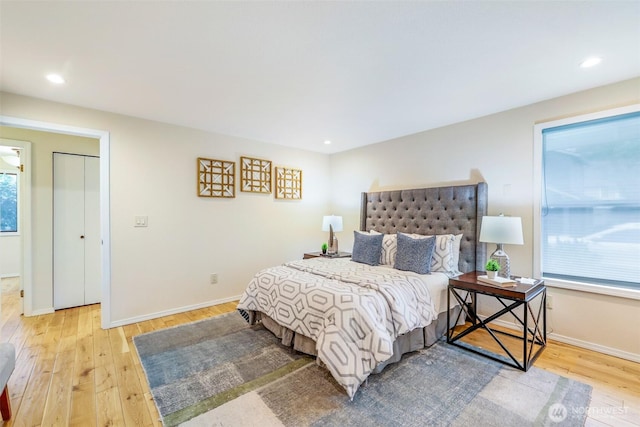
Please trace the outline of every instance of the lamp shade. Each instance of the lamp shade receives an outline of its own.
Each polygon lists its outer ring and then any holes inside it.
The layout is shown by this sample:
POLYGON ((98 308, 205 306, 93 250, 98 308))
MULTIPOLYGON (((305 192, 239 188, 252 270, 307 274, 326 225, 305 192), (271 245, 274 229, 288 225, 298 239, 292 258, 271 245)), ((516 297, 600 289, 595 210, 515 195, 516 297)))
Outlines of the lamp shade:
POLYGON ((339 232, 343 230, 343 225, 342 216, 330 215, 328 216, 323 216, 322 231, 330 231, 330 224, 332 227, 334 232, 339 232))
POLYGON ((524 244, 523 237, 521 217, 493 216, 484 216, 482 219, 479 242, 502 244, 515 244, 520 245, 524 244))

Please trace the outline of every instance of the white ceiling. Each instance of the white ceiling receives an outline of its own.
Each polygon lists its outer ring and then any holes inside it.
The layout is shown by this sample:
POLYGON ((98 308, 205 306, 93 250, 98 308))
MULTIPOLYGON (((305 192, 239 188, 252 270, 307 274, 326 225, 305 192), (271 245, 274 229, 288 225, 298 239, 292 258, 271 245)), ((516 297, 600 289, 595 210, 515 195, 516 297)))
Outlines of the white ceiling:
POLYGON ((328 153, 346 150, 505 110, 597 86, 640 76, 640 1, 364 2, 220 2, 208 1, 14 2, 0 1, 0 90, 9 92, 262 141, 328 153), (580 69, 579 62, 592 55, 602 56, 604 62, 593 69, 580 69), (68 83, 55 87, 43 78, 49 72, 60 72, 68 83), (334 142, 329 147, 322 144, 326 138, 334 142))

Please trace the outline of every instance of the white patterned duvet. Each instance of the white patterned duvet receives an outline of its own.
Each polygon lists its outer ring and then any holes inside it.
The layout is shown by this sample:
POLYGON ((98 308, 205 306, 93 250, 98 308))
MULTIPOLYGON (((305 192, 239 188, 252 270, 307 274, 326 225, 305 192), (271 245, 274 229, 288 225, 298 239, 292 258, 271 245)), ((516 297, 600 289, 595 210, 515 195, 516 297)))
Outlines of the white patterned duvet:
POLYGON ((448 277, 441 273, 422 275, 382 266, 373 267, 346 259, 318 258, 293 261, 280 266, 264 269, 254 276, 241 298, 238 308, 262 312, 280 324, 315 341, 319 361, 323 362, 339 384, 344 387, 349 397, 353 398, 358 388, 378 365, 391 357, 393 352, 393 343, 398 336, 418 328, 428 326, 445 308, 448 277))

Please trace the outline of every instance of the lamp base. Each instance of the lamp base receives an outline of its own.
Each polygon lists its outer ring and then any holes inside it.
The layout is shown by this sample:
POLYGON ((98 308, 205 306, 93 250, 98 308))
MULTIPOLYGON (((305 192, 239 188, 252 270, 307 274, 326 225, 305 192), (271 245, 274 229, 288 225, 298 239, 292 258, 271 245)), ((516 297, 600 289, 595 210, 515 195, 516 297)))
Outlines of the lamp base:
POLYGON ((333 239, 333 240, 329 248, 328 249, 327 254, 331 256, 332 255, 337 255, 339 251, 338 250, 338 239, 337 239, 334 234, 333 239))
POLYGON ((498 244, 496 250, 491 254, 490 258, 495 260, 500 264, 500 269, 497 274, 500 277, 506 278, 510 278, 510 261, 508 256, 503 249, 502 244, 498 244))

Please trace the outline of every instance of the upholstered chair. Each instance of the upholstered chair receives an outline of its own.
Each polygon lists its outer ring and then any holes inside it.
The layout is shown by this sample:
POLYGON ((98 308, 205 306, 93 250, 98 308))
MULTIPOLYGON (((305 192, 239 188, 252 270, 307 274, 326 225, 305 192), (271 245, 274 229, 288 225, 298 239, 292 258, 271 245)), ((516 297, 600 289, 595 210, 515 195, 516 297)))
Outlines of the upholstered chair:
POLYGON ((15 347, 10 343, 0 343, 0 387, 3 390, 0 396, 0 412, 4 421, 11 419, 11 409, 9 393, 7 383, 15 367, 15 347))

